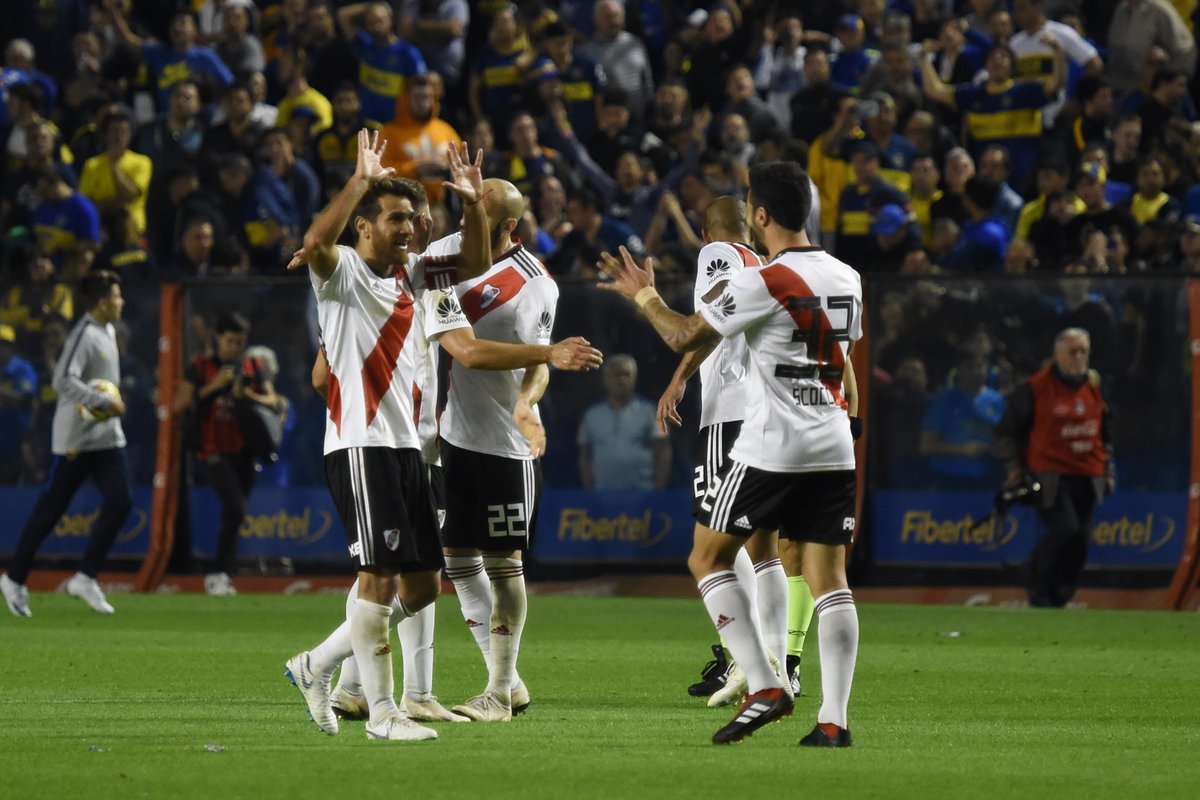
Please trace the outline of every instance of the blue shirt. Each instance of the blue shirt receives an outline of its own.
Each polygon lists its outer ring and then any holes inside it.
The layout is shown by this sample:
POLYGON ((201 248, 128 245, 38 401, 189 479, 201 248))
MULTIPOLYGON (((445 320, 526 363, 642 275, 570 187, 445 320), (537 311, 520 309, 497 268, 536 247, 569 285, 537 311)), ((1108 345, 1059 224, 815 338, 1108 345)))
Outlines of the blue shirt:
POLYGON ((397 99, 404 94, 409 77, 425 74, 427 70, 425 62, 418 49, 404 40, 398 39, 387 45, 379 47, 372 37, 364 31, 359 31, 353 42, 353 49, 360 62, 359 69, 359 91, 363 117, 382 123, 390 122, 395 118, 397 99))
MULTIPOLYGON (((943 441, 954 444, 974 442, 991 443, 995 426, 1003 414, 1005 399, 998 391, 984 387, 977 395, 969 396, 955 385, 936 396, 927 409, 922 422, 922 429, 936 432, 943 441)), ((971 478, 983 478, 987 473, 991 463, 989 457, 975 458, 963 456, 942 456, 929 458, 930 468, 940 474, 971 478)))
POLYGON ((228 87, 234 80, 232 73, 211 47, 194 46, 182 54, 170 46, 159 42, 145 42, 142 48, 142 56, 156 80, 159 91, 158 100, 160 109, 167 109, 171 89, 181 81, 190 80, 203 84, 209 77, 222 87, 228 87))
POLYGON ((663 438, 657 429, 656 406, 645 398, 635 395, 622 409, 616 409, 607 401, 596 404, 586 411, 580 423, 577 444, 591 446, 595 489, 627 489, 650 490, 654 489, 654 464, 652 444, 663 438))
POLYGON ((94 204, 81 194, 75 192, 64 200, 53 202, 44 202, 33 212, 32 223, 35 235, 42 250, 53 258, 59 267, 63 266, 64 257, 84 242, 100 242, 99 216, 94 204))
POLYGON ((39 383, 36 372, 31 362, 15 354, 0 371, 0 387, 21 394, 23 399, 17 408, 0 407, 0 458, 10 459, 18 455, 25 435, 31 425, 33 401, 37 395, 39 383))
POLYGON ((978 222, 969 222, 964 225, 958 244, 945 260, 943 266, 949 270, 963 272, 997 272, 1003 270, 1009 241, 1009 235, 1003 223, 994 216, 978 222))
POLYGON ((879 57, 878 51, 866 47, 856 52, 843 52, 836 55, 831 66, 831 79, 833 83, 853 89, 857 89, 860 85, 862 78, 879 57))

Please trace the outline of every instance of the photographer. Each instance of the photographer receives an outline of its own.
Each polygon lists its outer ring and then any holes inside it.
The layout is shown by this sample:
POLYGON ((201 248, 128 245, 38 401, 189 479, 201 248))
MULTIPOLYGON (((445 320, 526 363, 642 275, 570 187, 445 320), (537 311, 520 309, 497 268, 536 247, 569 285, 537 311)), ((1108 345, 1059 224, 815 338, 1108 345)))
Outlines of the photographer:
POLYGON ((1062 330, 1055 339, 1052 363, 1030 378, 1013 393, 995 432, 995 453, 1008 467, 1007 487, 1016 487, 1032 475, 1043 487, 1037 507, 1046 532, 1031 551, 1027 589, 1031 606, 1063 607, 1072 598, 1087 558, 1093 508, 1098 500, 1114 490, 1110 410, 1101 392, 1099 374, 1089 369, 1090 335, 1080 327, 1062 330))
POLYGON ((245 514, 246 501, 256 477, 255 452, 247 426, 245 409, 252 404, 278 411, 281 402, 269 378, 258 372, 255 361, 246 357, 245 352, 250 323, 235 311, 219 315, 214 328, 215 349, 212 354, 199 357, 189 367, 181 389, 177 410, 192 409, 194 439, 190 444, 201 466, 202 476, 218 496, 221 507, 215 562, 205 581, 205 591, 211 595, 226 596, 236 594, 230 576, 234 569, 238 533, 245 514))

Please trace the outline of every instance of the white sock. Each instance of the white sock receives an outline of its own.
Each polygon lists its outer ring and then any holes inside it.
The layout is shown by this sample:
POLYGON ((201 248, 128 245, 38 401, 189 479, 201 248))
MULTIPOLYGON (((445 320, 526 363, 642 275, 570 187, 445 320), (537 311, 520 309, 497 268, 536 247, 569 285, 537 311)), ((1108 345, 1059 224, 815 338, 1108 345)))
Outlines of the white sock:
POLYGON ((847 712, 856 659, 859 634, 859 627, 855 604, 850 589, 842 589, 829 592, 815 599, 815 609, 817 613, 823 699, 817 718, 817 722, 832 723, 848 729, 847 712))
POLYGON ((719 635, 723 638, 735 661, 739 664, 746 675, 749 693, 781 685, 768 661, 760 632, 755 620, 755 612, 743 587, 732 569, 718 571, 708 575, 699 581, 698 585, 702 598, 719 635))
POLYGON ((757 591, 757 605, 764 643, 768 651, 776 657, 782 666, 785 662, 788 632, 787 622, 789 589, 786 575, 780 559, 774 558, 755 565, 757 591))
POLYGON ((510 701, 511 689, 519 679, 516 668, 521 638, 527 615, 527 600, 521 560, 513 558, 484 557, 484 561, 495 599, 491 620, 490 670, 487 690, 495 693, 503 699, 510 701))
POLYGON ((445 574, 453 583, 461 608, 464 619, 482 654, 486 665, 490 665, 490 636, 493 602, 491 585, 485 572, 482 556, 447 556, 445 574))
MULTIPOLYGON (((734 561, 733 568, 739 582, 745 591, 753 608, 758 609, 758 583, 756 573, 756 568, 747 550, 743 547, 739 551, 734 561)), ((760 616, 755 614, 755 625, 760 624, 760 616)))
MULTIPOLYGON (((433 668, 433 646, 435 623, 435 604, 429 604, 415 614, 405 614, 396 627, 402 653, 404 694, 416 700, 432 692, 433 668)), ((399 609, 402 614, 407 610, 397 598, 393 605, 394 610, 399 609)))
POLYGON ((344 622, 336 629, 320 644, 309 652, 309 666, 311 670, 319 675, 332 675, 337 666, 345 659, 352 660, 353 648, 352 644, 351 629, 349 622, 344 622))
POLYGON ((354 655, 361 673, 363 692, 370 708, 370 723, 377 724, 389 715, 398 713, 393 697, 394 687, 390 639, 390 622, 393 608, 359 598, 355 602, 351 620, 351 632, 354 655))
MULTIPOLYGON (((353 694, 362 694, 361 680, 358 666, 353 654, 352 642, 347 637, 345 653, 339 651, 341 660, 341 668, 338 674, 338 678, 334 691, 344 691, 353 694)), ((345 605, 345 613, 346 621, 344 627, 349 638, 350 622, 357 599, 359 584, 357 578, 348 592, 345 605)), ((332 635, 327 642, 333 639, 332 635)))

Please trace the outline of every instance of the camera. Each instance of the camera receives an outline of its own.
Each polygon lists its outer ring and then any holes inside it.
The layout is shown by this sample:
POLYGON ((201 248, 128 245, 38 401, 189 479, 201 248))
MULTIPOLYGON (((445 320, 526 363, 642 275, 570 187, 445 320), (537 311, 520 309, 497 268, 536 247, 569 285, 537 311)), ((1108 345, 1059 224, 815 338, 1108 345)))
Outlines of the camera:
POLYGON ((1040 483, 1030 474, 1024 474, 1016 484, 1003 488, 997 492, 994 502, 995 508, 998 514, 1002 514, 1014 505, 1019 504, 1031 504, 1035 503, 1040 494, 1042 488, 1040 483))

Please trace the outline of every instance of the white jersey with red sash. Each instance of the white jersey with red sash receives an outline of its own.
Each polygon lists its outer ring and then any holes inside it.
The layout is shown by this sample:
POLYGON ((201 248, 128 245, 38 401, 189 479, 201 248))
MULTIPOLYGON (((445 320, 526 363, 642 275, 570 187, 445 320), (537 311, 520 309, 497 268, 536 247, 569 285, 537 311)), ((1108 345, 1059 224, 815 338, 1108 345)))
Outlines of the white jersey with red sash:
MULTIPOLYGON (((427 358, 424 353, 431 324, 438 319, 438 305, 448 302, 458 309, 452 292, 427 291, 421 260, 414 254, 389 277, 378 277, 352 247, 338 246, 339 261, 328 281, 309 273, 318 303, 318 315, 330 371, 326 402, 328 413, 324 450, 326 454, 349 447, 421 448, 418 426, 423 395, 427 392, 427 358)), ((439 330, 469 325, 460 311, 456 323, 446 320, 439 330)))
MULTIPOLYGON (((723 340, 702 363, 699 369, 701 381, 701 429, 720 423, 743 420, 746 411, 747 395, 746 343, 743 336, 735 336, 723 340)), ((753 250, 744 244, 733 242, 711 242, 700 251, 697 262, 697 274, 694 291, 694 309, 699 310, 705 303, 704 298, 718 285, 729 280, 746 268, 762 267, 762 260, 753 250)))
POLYGON ((731 454, 731 459, 765 471, 791 473, 854 469, 855 465, 853 445, 841 382, 850 342, 862 337, 862 298, 860 277, 855 270, 816 247, 786 249, 761 269, 745 269, 732 279, 721 296, 699 310, 705 319, 725 337, 746 336, 749 375, 746 414, 740 434, 731 454))
MULTIPOLYGON (((517 245, 501 256, 484 275, 455 285, 459 302, 477 338, 509 343, 550 344, 559 293, 557 285, 540 262, 521 246, 517 245)), ((524 369, 506 371, 469 369, 456 362, 452 364, 447 405, 441 419, 441 435, 444 440, 462 449, 514 459, 530 459, 529 444, 512 421, 512 413, 525 373, 524 369)))

